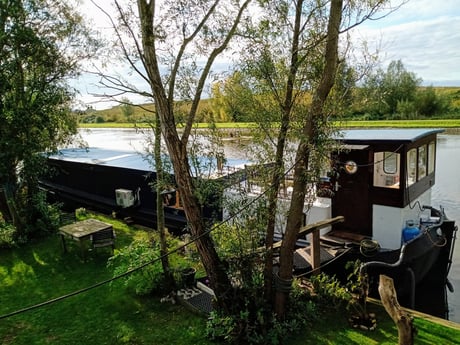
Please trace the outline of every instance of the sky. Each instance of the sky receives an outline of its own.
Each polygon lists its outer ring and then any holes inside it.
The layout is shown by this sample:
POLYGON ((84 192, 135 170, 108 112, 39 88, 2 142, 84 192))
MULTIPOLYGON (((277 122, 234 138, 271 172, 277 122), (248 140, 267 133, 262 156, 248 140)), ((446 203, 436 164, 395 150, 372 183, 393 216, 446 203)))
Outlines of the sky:
MULTIPOLYGON (((379 52, 379 60, 383 69, 392 61, 400 59, 407 70, 415 73, 417 77, 422 79, 422 85, 445 86, 460 86, 460 5, 459 0, 410 0, 396 11, 381 19, 367 22, 352 31, 352 39, 357 42, 365 40, 372 51, 378 48, 379 52)), ((90 104, 97 109, 109 108, 113 103, 96 102, 100 99, 90 94, 102 92, 97 88, 97 79, 84 73, 79 79, 71 83, 80 91, 79 100, 86 104, 90 104)), ((102 20, 104 16, 88 0, 84 0, 83 10, 94 22, 97 27, 106 27, 102 20)), ((111 0, 95 0, 105 8, 109 8, 111 0)), ((137 102, 130 96, 131 101, 137 102)), ((394 4, 401 1, 393 1, 394 4)), ((138 102, 143 102, 139 98, 138 102)))
POLYGON ((369 22, 360 27, 358 37, 369 37, 369 42, 380 46, 380 58, 384 67, 394 60, 401 60, 408 71, 413 72, 422 79, 424 85, 445 86, 460 86, 460 2, 456 0, 443 0, 439 1, 427 0, 411 0, 398 10, 387 17, 373 22, 369 22))

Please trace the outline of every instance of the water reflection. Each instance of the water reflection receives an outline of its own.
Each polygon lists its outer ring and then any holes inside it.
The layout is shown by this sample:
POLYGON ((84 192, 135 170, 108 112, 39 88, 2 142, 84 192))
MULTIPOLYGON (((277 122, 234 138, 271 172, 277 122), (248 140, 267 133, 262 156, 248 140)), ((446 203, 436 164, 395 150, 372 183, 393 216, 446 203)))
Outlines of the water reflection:
MULTIPOLYGON (((113 129, 97 128, 95 129, 80 129, 79 133, 84 141, 90 147, 96 147, 126 150, 145 151, 146 141, 149 137, 152 141, 154 137, 151 129, 146 129, 137 130, 131 129, 113 129)), ((245 148, 249 142, 236 139, 228 140, 227 137, 224 141, 224 152, 226 158, 231 158, 248 159, 245 148)), ((200 136, 199 140, 204 146, 210 143, 204 136, 200 136)))
MULTIPOLYGON (((460 168, 460 135, 440 135, 437 142, 436 183, 432 190, 432 202, 435 207, 440 205, 444 207, 449 218, 456 220, 456 224, 460 225, 460 180, 458 177, 458 172, 460 168)), ((449 275, 449 280, 452 284, 454 288, 454 293, 448 292, 450 320, 460 323, 460 242, 457 242, 453 257, 453 263, 449 275)))

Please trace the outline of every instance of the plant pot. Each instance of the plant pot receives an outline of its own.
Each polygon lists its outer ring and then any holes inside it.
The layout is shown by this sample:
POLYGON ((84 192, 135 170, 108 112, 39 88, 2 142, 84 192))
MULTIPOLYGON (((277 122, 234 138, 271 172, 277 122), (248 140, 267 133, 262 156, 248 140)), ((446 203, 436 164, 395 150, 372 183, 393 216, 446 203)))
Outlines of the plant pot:
POLYGON ((195 283, 195 279, 196 269, 191 267, 189 268, 183 269, 181 272, 181 276, 182 284, 184 287, 189 288, 194 287, 195 283))

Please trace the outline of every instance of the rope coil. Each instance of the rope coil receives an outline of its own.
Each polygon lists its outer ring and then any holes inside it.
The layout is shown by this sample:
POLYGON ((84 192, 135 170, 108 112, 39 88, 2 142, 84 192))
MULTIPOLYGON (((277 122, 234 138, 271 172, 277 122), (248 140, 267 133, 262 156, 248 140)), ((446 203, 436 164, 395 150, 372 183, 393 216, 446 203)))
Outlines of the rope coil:
POLYGON ((362 255, 366 257, 370 257, 374 256, 376 252, 380 249, 380 245, 377 240, 365 239, 360 242, 360 252, 362 255))
POLYGON ((280 292, 287 293, 289 293, 292 289, 292 287, 293 279, 284 279, 280 277, 279 277, 278 273, 275 273, 274 276, 275 289, 280 292))

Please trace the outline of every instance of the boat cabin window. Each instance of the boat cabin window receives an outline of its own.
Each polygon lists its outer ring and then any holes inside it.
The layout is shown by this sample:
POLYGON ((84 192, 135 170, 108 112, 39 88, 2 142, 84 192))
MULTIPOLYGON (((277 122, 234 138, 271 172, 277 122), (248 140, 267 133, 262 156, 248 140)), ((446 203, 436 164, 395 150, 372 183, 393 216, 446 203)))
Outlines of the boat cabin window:
POLYGON ((416 180, 419 180, 427 175, 427 146, 425 145, 421 145, 423 146, 418 147, 418 179, 416 180))
POLYGON ((435 155, 436 149, 435 142, 433 141, 426 145, 427 144, 422 145, 417 148, 413 148, 407 152, 407 185, 409 186, 422 179, 428 175, 433 173, 435 169, 435 155))
POLYGON ((400 163, 400 154, 393 152, 374 152, 374 186, 378 187, 391 188, 399 189, 400 163))
POLYGON ((435 142, 433 141, 429 143, 428 148, 428 174, 430 174, 434 172, 435 168, 435 153, 436 151, 435 142))
POLYGON ((417 178, 417 164, 416 166, 417 158, 417 151, 415 148, 410 150, 407 153, 407 185, 409 186, 415 183, 417 178))

